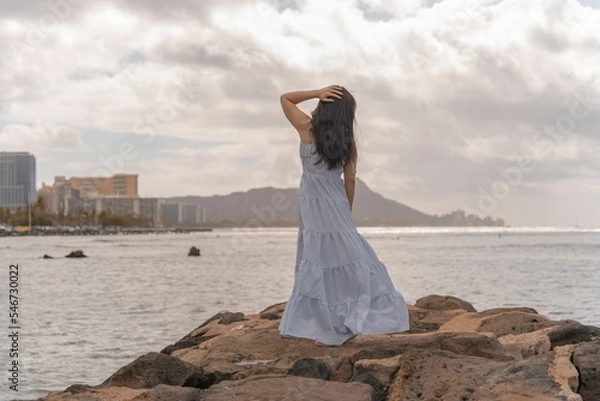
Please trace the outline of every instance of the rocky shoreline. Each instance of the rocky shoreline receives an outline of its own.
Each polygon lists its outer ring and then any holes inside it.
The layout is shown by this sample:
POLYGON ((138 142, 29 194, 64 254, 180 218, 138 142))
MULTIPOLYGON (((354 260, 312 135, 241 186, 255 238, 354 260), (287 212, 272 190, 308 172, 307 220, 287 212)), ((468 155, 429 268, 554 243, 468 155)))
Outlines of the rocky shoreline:
POLYGON ((450 296, 429 295, 410 306, 411 331, 390 335, 360 335, 338 347, 320 347, 313 340, 281 339, 277 328, 286 303, 275 304, 255 315, 227 312, 218 313, 178 341, 159 352, 145 354, 117 371, 101 384, 93 386, 75 384, 60 392, 52 393, 40 399, 44 401, 215 401, 236 400, 259 401, 276 400, 413 401, 430 400, 453 401, 600 401, 600 329, 570 320, 554 321, 529 308, 498 308, 477 312, 470 303, 450 296))

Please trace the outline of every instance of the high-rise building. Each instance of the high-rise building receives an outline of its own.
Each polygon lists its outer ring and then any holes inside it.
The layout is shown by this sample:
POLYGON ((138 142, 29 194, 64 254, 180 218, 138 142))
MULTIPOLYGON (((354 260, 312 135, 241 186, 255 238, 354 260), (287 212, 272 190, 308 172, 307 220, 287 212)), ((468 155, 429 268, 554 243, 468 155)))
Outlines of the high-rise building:
POLYGON ((134 216, 144 218, 153 226, 160 226, 160 200, 156 198, 128 197, 116 196, 109 196, 107 197, 90 197, 83 200, 83 210, 87 212, 99 214, 103 211, 108 212, 112 214, 124 216, 134 216))
POLYGON ((161 206, 161 214, 162 220, 164 225, 168 227, 173 227, 178 224, 181 220, 180 213, 180 205, 176 203, 170 204, 163 203, 161 206))
POLYGON ((206 222, 206 210, 199 205, 194 204, 174 203, 161 203, 161 216, 164 225, 169 227, 180 226, 196 226, 206 222))
POLYGON ((36 202, 36 162, 35 157, 27 152, 0 152, 0 206, 15 211, 19 208, 26 208, 28 204, 36 202))
POLYGON ((111 191, 113 195, 130 196, 138 196, 138 175, 126 174, 116 174, 111 177, 111 191))
POLYGON ((199 205, 193 204, 181 204, 181 222, 185 224, 198 224, 202 222, 202 213, 203 209, 199 205))
POLYGON ((55 182, 52 186, 48 186, 43 181, 42 186, 37 192, 37 196, 44 199, 44 203, 46 206, 46 211, 50 213, 64 215, 74 213, 83 207, 83 200, 80 193, 80 190, 73 187, 70 182, 63 177, 65 176, 55 176, 55 182))
MULTIPOLYGON (((82 197, 107 196, 119 195, 120 196, 138 196, 138 174, 116 174, 110 177, 72 177, 68 179, 72 186, 80 191, 82 197)), ((54 177, 56 179, 61 177, 54 177)))

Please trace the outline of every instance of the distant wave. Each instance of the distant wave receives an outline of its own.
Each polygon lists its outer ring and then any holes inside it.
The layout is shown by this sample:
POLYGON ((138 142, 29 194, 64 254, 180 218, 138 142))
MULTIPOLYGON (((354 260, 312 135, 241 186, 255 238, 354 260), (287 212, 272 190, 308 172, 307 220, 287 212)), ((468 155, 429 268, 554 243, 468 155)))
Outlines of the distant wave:
POLYGON ((484 233, 503 234, 558 233, 600 233, 600 228, 561 227, 358 227, 358 231, 373 234, 436 234, 440 233, 459 234, 480 234, 484 233))
POLYGON ((569 243, 527 243, 523 244, 507 244, 499 245, 498 248, 511 248, 516 249, 531 248, 554 249, 558 248, 573 249, 581 249, 600 250, 600 244, 569 243))

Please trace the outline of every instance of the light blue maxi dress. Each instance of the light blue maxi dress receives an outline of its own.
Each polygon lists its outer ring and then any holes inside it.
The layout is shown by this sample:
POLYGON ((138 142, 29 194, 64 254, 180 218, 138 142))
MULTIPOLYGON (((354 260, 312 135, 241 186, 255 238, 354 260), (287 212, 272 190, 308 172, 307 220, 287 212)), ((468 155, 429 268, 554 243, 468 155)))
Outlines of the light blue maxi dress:
POLYGON ((300 181, 299 196, 299 226, 293 290, 282 317, 279 328, 282 337, 310 338, 325 344, 340 345, 357 334, 387 334, 409 330, 409 316, 404 298, 395 288, 385 267, 369 244, 357 231, 350 209, 344 185, 341 177, 343 168, 328 170, 325 162, 315 165, 318 158, 315 145, 300 143, 300 151, 303 173, 300 181))

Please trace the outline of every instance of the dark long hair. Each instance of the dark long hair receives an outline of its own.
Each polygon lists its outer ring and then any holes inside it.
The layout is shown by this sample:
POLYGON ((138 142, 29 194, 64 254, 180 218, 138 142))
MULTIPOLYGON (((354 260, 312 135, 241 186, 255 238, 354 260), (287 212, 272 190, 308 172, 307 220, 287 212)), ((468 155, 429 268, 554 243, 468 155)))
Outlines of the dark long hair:
POLYGON ((311 132, 313 140, 316 146, 316 151, 320 157, 316 164, 325 162, 330 170, 346 165, 351 159, 356 150, 354 135, 354 127, 356 106, 356 102, 354 98, 346 88, 342 88, 343 93, 340 99, 336 99, 332 102, 320 102, 312 113, 311 132))

